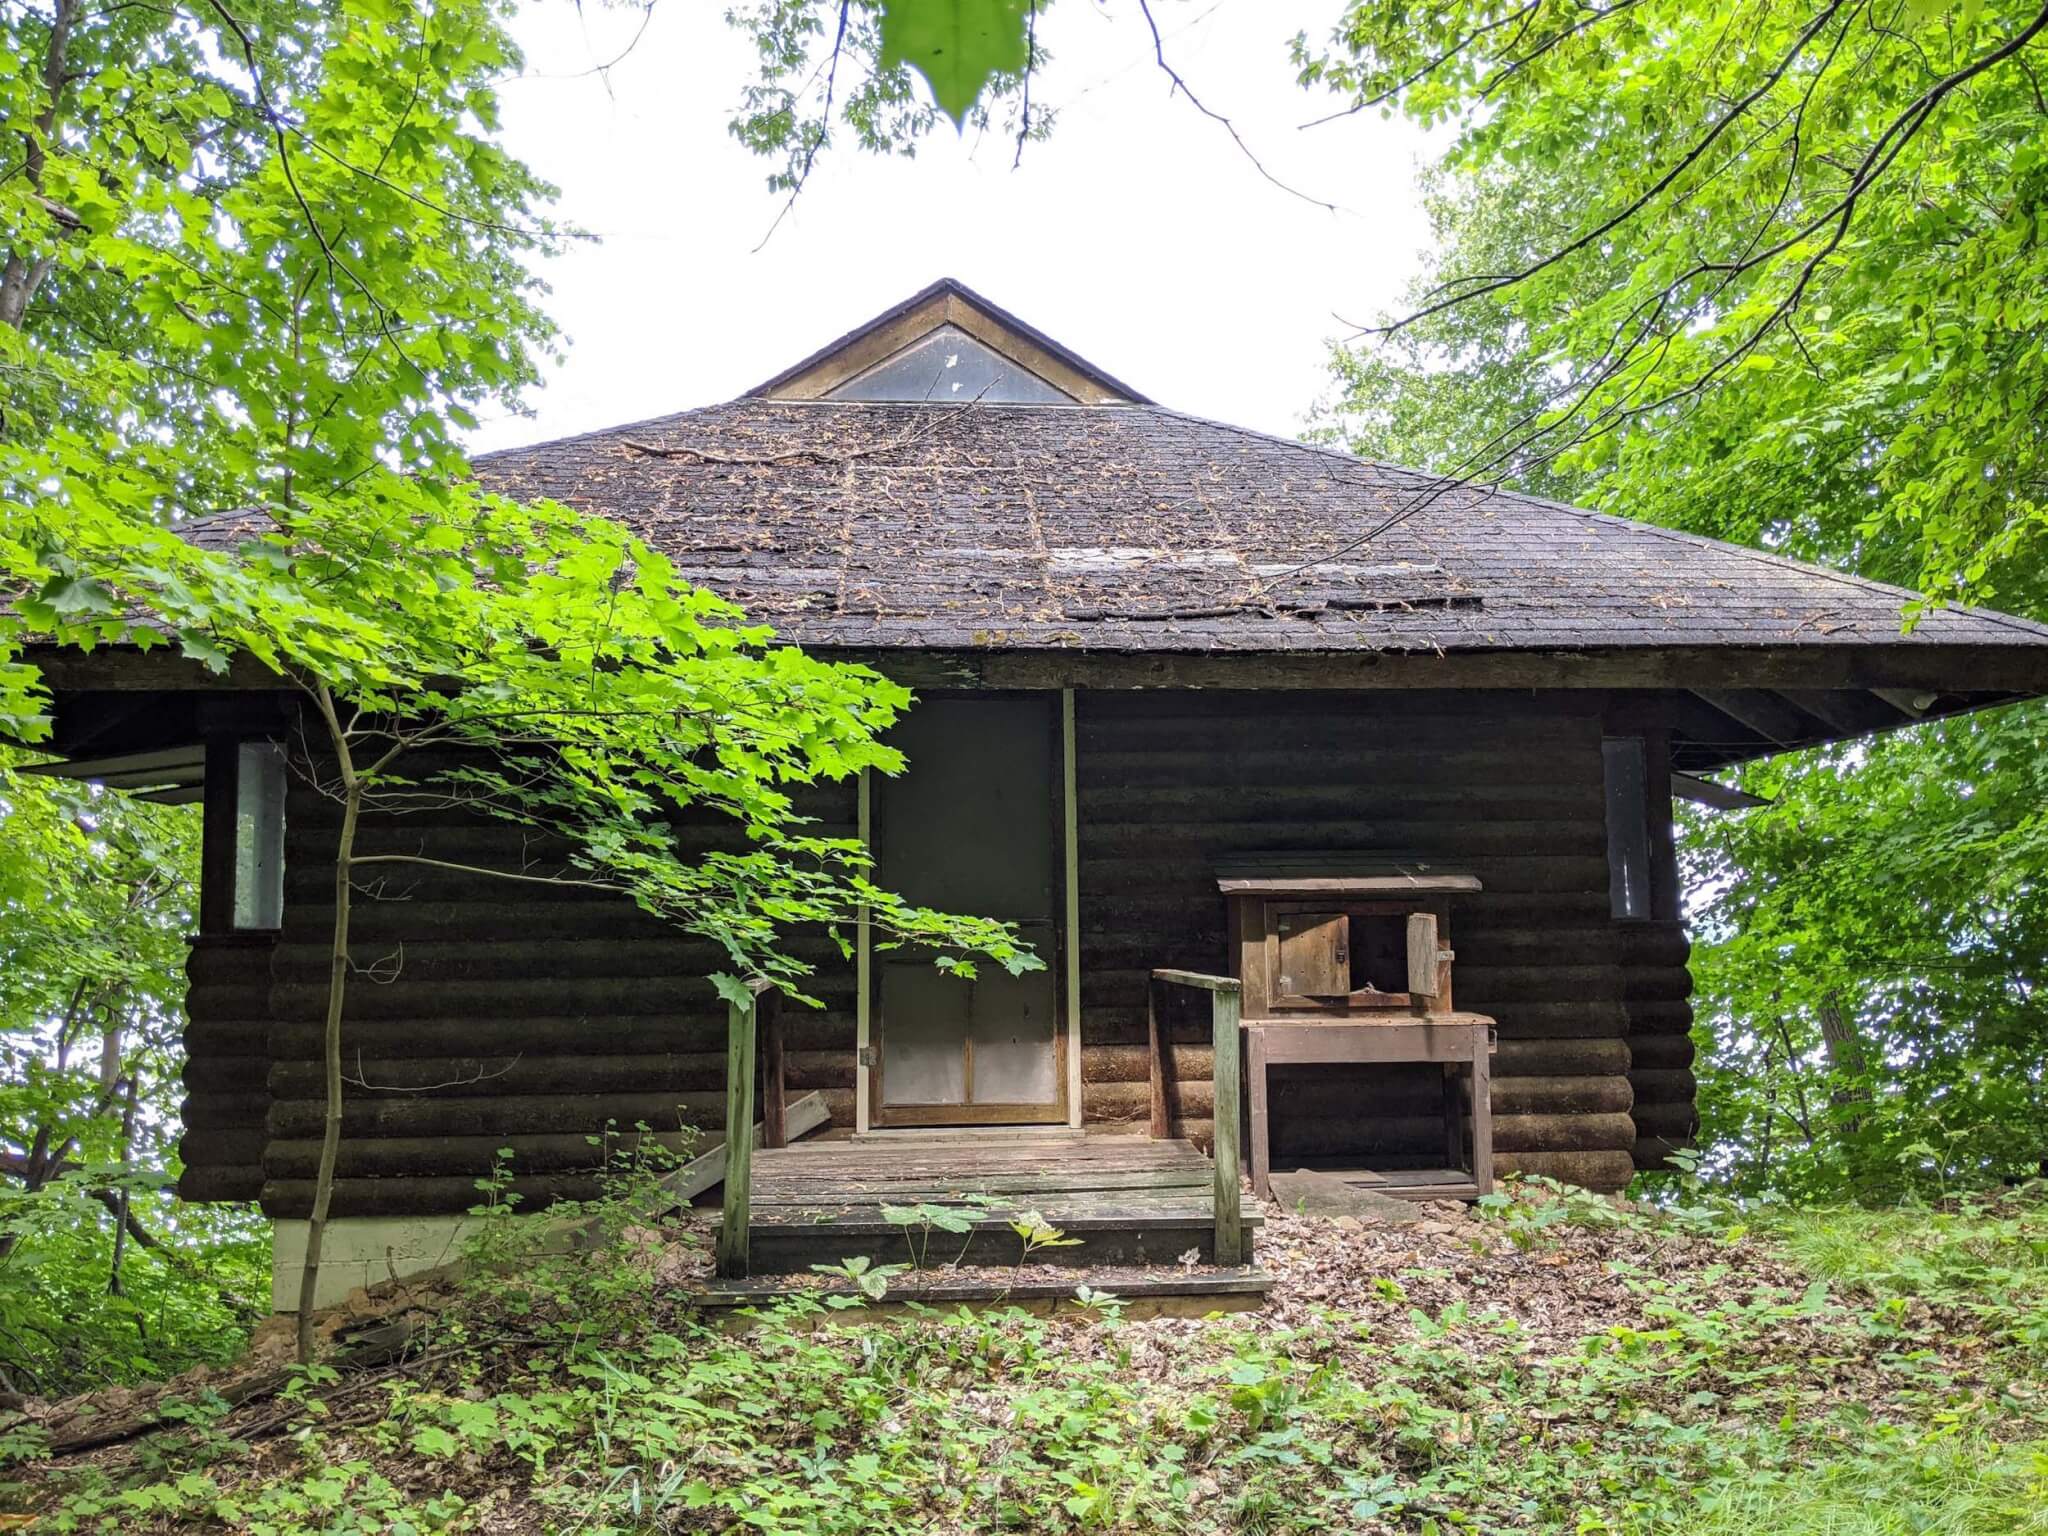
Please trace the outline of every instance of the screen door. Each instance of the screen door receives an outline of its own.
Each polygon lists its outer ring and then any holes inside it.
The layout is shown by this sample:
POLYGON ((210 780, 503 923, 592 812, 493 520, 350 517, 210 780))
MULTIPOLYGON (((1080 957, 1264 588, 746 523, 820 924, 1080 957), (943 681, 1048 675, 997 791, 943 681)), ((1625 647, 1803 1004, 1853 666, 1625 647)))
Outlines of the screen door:
POLYGON ((1017 977, 985 960, 971 982, 940 972, 923 952, 886 952, 878 956, 872 1122, 883 1126, 1064 1121, 1066 1114, 1058 1008, 1057 717, 1053 703, 1041 697, 941 698, 920 702, 889 737, 909 759, 903 776, 878 781, 875 835, 879 880, 915 903, 951 912, 1000 918, 1016 923, 1045 966, 1017 977))

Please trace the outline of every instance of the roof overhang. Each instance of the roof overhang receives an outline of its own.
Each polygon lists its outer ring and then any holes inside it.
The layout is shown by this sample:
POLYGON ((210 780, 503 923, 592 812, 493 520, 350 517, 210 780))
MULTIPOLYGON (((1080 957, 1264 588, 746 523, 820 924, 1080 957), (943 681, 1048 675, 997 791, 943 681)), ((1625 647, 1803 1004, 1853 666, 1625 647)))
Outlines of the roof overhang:
POLYGON ((907 686, 922 689, 1475 690, 1620 692, 1644 696, 1632 718, 1671 731, 1675 767, 1696 772, 2048 695, 2048 650, 2030 646, 1927 645, 1903 641, 1892 645, 1833 644, 1784 647, 1621 647, 1563 651, 1481 650, 1439 653, 1344 651, 1265 653, 1114 652, 1067 650, 820 650, 869 664, 907 686))
MULTIPOLYGON (((1658 719, 1674 733, 1674 766, 1691 773, 2048 694, 2048 648, 2029 645, 1934 644, 1903 640, 1888 644, 1833 643, 1787 646, 1630 646, 1559 650, 1378 651, 1362 649, 1267 652, 1061 648, 846 648, 808 644, 815 655, 866 663, 905 685, 922 690, 982 689, 1409 690, 1618 691, 1653 695, 1658 719)), ((233 707, 223 695, 280 694, 283 681, 265 667, 239 663, 218 675, 171 651, 107 647, 89 653, 46 648, 29 652, 53 693, 78 697, 71 708, 73 721, 105 721, 89 731, 61 724, 55 751, 106 755, 115 747, 138 751, 195 738, 194 719, 233 707), (120 701, 139 695, 182 697, 182 708, 159 703, 142 717, 160 722, 153 740, 120 701)))
POLYGON ((31 644, 23 657, 38 669, 53 698, 50 736, 33 747, 57 760, 20 766, 26 774, 97 783, 142 800, 178 804, 201 798, 207 742, 278 736, 292 726, 292 692, 276 673, 253 663, 238 662, 219 675, 167 647, 106 646, 89 652, 31 644))
POLYGON ((1673 797, 1712 809, 1734 811, 1766 807, 1772 803, 1769 799, 1748 792, 1736 787, 1683 772, 1672 772, 1671 789, 1673 797))
POLYGON ((177 804, 195 802, 204 794, 205 754, 203 743, 189 742, 168 747, 96 757, 71 758, 21 766, 18 771, 26 775, 89 782, 125 792, 133 798, 154 803, 177 804))
MULTIPOLYGON (((1806 644, 1788 646, 1636 645, 1559 648, 1374 649, 1361 646, 1265 651, 1173 647, 1163 636, 1142 647, 1020 646, 839 646, 791 637, 819 655, 866 662, 917 686, 1015 688, 1049 687, 1482 688, 1680 689, 1734 715, 1745 693, 1781 693, 1795 706, 1851 736, 1871 722, 1834 712, 1813 694, 1867 692, 1887 709, 1881 720, 1934 717, 1955 697, 2048 695, 2048 646, 1911 642, 1806 644)), ((247 692, 289 690, 287 680, 250 658, 238 658, 218 674, 169 648, 101 647, 90 652, 32 645, 24 653, 52 690, 247 692)))

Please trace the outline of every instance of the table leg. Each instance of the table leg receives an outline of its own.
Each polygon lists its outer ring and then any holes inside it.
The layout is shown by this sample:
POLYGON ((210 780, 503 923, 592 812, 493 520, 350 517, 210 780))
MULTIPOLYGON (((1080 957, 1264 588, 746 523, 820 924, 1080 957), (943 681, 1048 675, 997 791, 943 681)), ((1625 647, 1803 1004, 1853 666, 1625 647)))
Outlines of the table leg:
POLYGON ((1270 1170, 1268 1074, 1263 1031, 1254 1029, 1247 1032, 1247 1062, 1251 1177, 1254 1193, 1262 1199, 1271 1199, 1270 1170))
POLYGON ((1472 1172, 1477 1193, 1482 1196, 1491 1192, 1493 1185, 1493 1158, 1490 1095, 1490 1062, 1489 1039, 1482 1038, 1474 1050, 1472 1064, 1472 1172))
POLYGON ((1445 1063, 1442 1067, 1442 1101, 1445 1126, 1446 1166, 1453 1171, 1465 1168, 1465 1143, 1460 1075, 1455 1064, 1445 1063))

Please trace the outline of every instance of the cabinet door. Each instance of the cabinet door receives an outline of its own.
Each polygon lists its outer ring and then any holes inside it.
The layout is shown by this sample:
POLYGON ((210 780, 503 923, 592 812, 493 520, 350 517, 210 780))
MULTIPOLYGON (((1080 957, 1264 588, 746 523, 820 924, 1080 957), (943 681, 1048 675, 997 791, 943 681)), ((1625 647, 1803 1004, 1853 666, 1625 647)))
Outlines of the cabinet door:
POLYGON ((1275 996, 1322 997, 1344 996, 1351 992, 1349 916, 1342 912, 1289 912, 1278 915, 1275 929, 1278 942, 1278 974, 1275 981, 1275 996))
POLYGON ((1439 938, 1437 918, 1433 913, 1420 912, 1409 915, 1406 921, 1407 989, 1413 995, 1432 999, 1438 991, 1439 938))

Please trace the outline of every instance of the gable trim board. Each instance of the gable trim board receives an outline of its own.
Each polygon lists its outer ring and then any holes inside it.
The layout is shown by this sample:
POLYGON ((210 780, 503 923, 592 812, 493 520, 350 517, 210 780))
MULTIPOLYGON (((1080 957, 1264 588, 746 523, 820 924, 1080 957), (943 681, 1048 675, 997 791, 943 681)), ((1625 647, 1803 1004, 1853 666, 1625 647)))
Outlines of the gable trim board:
POLYGON ((1080 404, 1150 403, 1146 398, 1027 323, 953 279, 941 279, 747 392, 749 397, 795 401, 820 399, 944 326, 953 325, 1080 404))

